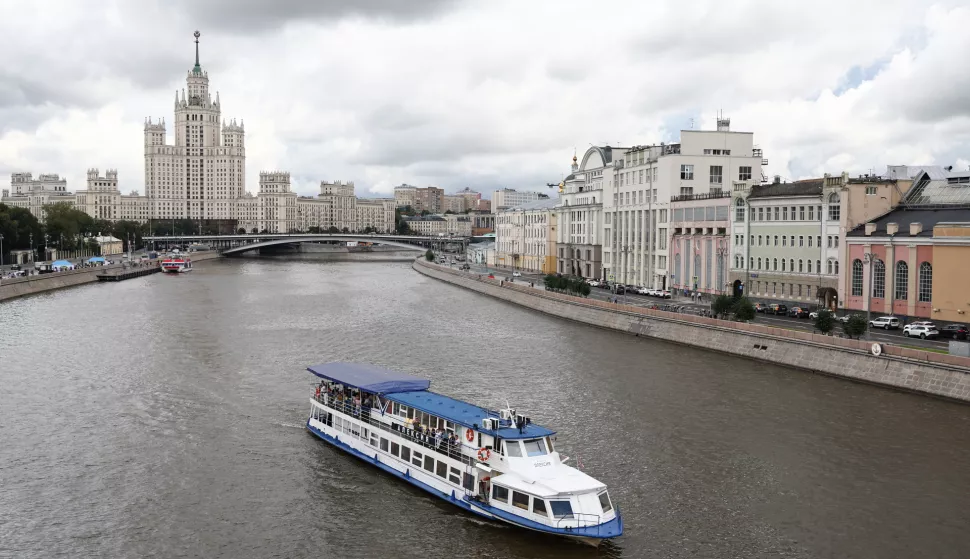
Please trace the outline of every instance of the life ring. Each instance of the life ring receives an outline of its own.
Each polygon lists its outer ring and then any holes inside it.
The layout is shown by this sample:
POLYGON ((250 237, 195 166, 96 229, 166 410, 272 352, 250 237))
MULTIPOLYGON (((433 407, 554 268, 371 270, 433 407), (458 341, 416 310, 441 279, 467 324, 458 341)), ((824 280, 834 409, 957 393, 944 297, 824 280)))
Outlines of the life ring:
POLYGON ((472 442, 474 439, 474 431, 470 429, 467 429, 466 432, 465 437, 468 442, 472 442))
POLYGON ((478 456, 479 460, 483 462, 487 462, 489 460, 490 456, 490 450, 487 448, 482 447, 478 452, 478 456))

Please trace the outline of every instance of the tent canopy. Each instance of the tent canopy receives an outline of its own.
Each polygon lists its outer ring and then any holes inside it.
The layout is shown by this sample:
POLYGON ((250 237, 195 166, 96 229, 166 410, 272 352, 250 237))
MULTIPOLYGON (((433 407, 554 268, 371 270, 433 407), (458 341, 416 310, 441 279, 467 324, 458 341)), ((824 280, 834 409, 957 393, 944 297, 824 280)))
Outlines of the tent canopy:
POLYGON ((310 366, 307 370, 319 377, 370 392, 381 394, 427 390, 430 385, 430 381, 407 374, 366 364, 336 362, 310 366))
POLYGON ((73 268, 74 264, 69 261, 65 260, 57 260, 52 263, 52 268, 61 267, 68 267, 73 268))
POLYGON ((105 262, 105 257, 96 256, 94 257, 89 258, 87 262, 91 263, 98 262, 105 262))

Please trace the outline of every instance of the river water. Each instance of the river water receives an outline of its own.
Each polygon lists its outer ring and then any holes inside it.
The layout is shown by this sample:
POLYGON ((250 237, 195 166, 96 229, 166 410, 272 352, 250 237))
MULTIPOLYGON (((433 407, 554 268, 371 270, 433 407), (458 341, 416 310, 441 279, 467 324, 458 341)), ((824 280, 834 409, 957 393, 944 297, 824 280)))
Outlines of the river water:
POLYGON ((541 315, 420 276, 405 263, 337 263, 269 260, 207 262, 183 277, 153 276, 110 285, 91 285, 0 304, 0 557, 263 557, 499 558, 622 557, 965 558, 970 549, 970 407, 609 332, 541 315), (335 360, 369 362, 427 376, 439 392, 495 407, 507 400, 538 422, 560 431, 558 446, 606 484, 625 517, 625 536, 595 549, 480 520, 333 449, 303 430, 314 380, 305 366, 335 360))

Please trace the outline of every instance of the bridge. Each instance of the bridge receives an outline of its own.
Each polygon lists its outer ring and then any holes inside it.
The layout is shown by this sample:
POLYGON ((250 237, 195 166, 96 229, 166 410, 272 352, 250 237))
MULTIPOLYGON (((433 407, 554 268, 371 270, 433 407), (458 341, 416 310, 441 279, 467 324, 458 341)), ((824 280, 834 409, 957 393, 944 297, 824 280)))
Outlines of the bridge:
POLYGON ((457 244, 464 245, 469 241, 466 237, 444 236, 426 236, 371 234, 276 234, 264 233, 258 234, 207 235, 145 236, 144 241, 155 243, 163 247, 193 243, 203 244, 221 250, 222 254, 229 256, 273 246, 321 242, 348 242, 371 243, 392 246, 408 250, 422 251, 431 248, 457 244))

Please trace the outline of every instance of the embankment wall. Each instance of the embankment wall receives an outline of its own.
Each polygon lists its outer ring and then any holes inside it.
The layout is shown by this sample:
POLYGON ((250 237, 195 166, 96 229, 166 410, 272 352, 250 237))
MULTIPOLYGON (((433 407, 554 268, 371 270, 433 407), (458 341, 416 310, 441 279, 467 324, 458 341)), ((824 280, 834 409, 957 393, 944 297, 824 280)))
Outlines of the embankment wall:
POLYGON ((882 344, 882 355, 873 356, 869 342, 845 339, 754 324, 748 324, 609 303, 543 291, 444 268, 417 259, 412 266, 419 273, 499 299, 559 317, 630 334, 650 337, 699 348, 765 361, 824 374, 962 401, 970 401, 970 358, 941 354, 882 344))

